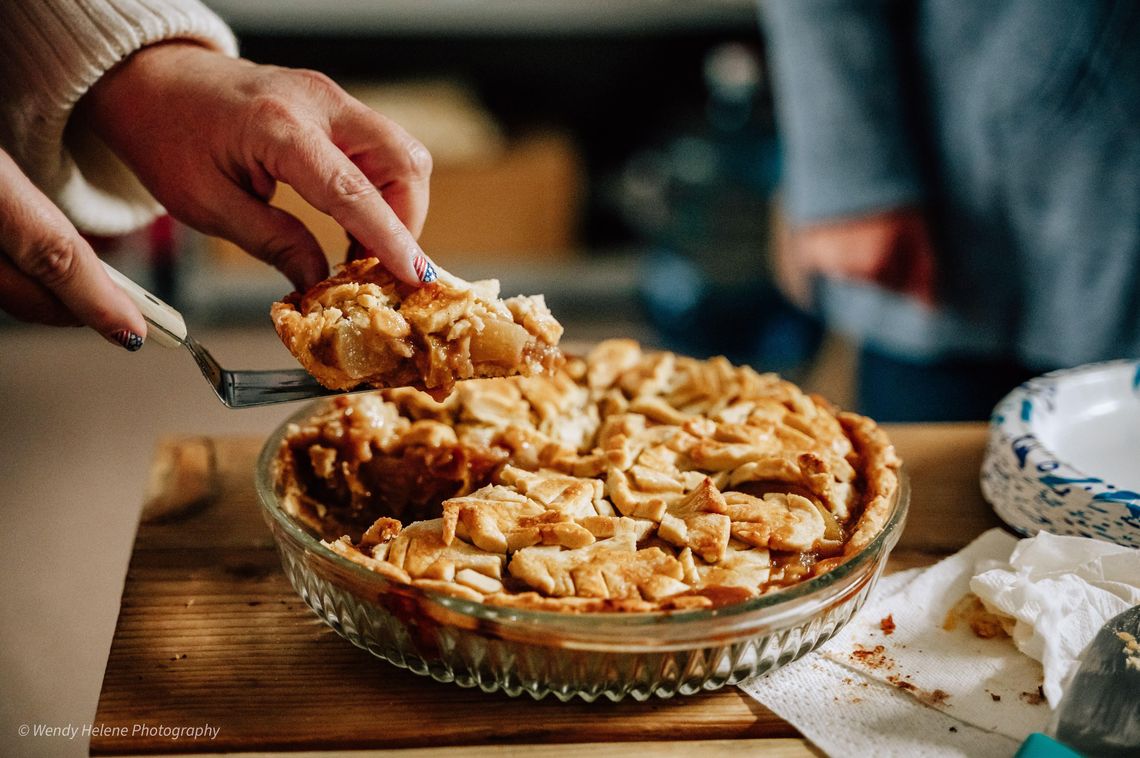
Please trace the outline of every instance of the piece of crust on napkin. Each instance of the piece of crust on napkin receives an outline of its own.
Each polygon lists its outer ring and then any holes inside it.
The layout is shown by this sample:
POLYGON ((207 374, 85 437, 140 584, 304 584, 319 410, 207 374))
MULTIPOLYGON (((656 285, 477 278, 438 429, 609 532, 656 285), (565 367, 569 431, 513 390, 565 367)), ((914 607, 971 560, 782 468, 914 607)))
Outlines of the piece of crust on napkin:
POLYGON ((549 312, 542 295, 500 299, 498 280, 467 282, 441 270, 437 280, 417 288, 397 281, 374 257, 348 262, 335 274, 303 293, 293 293, 271 307, 271 317, 282 342, 316 380, 329 389, 346 390, 366 385, 377 387, 417 387, 437 396, 448 395, 457 380, 547 373, 563 361, 557 345, 564 329, 549 312))

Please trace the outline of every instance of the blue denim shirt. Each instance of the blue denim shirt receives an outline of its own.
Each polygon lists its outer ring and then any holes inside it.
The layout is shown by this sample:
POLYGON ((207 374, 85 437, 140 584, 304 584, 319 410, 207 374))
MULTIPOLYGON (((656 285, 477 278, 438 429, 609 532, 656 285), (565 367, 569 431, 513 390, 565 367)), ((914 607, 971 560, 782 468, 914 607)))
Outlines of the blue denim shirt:
POLYGON ((915 204, 927 208, 936 242, 939 306, 933 311, 872 286, 835 281, 820 282, 817 303, 831 326, 902 356, 925 360, 954 355, 1012 357, 1035 369, 1113 358, 1140 356, 1140 4, 1128 1, 1070 0, 762 0, 785 163, 785 204, 794 223, 820 221, 915 204))

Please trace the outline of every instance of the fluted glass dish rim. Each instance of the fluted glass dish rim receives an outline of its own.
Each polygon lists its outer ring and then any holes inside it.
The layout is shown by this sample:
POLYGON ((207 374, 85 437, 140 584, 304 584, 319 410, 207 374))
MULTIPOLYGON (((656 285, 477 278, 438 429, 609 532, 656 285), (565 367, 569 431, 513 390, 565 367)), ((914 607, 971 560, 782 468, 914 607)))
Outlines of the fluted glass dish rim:
POLYGON ((792 586, 718 608, 680 611, 574 613, 513 608, 472 601, 392 581, 330 550, 304 525, 285 512, 277 493, 277 454, 291 425, 311 416, 327 399, 306 406, 278 426, 262 446, 255 479, 260 505, 294 589, 318 616, 345 638, 385 660, 436 679, 514 695, 526 692, 538 698, 550 693, 565 701, 576 695, 590 701, 603 694, 616 701, 629 694, 638 699, 710 690, 779 667, 824 644, 862 607, 903 530, 910 501, 910 483, 904 471, 899 476, 899 486, 884 527, 862 550, 834 569, 792 586), (577 651, 613 662, 603 682, 580 671, 587 668, 577 651), (693 655, 703 661, 732 659, 732 666, 710 666, 691 677, 693 655), (529 678, 523 677, 504 659, 528 660, 529 678), (627 671, 638 682, 613 682, 613 670, 627 671), (500 661, 490 672, 485 658, 500 661))

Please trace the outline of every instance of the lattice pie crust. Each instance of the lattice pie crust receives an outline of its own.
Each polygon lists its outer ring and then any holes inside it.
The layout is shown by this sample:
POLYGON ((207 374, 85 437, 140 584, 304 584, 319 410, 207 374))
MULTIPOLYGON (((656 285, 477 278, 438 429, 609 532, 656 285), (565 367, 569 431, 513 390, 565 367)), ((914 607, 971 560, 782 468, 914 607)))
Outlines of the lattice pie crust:
POLYGON ((278 487, 288 511, 320 531, 330 549, 394 581, 492 604, 562 611, 643 611, 708 607, 741 600, 804 580, 834 567, 867 545, 882 528, 897 495, 899 460, 884 433, 868 418, 839 411, 785 380, 716 358, 705 361, 643 350, 633 341, 602 342, 586 358, 570 358, 554 375, 462 382, 442 403, 409 388, 337 398, 311 418, 290 428, 278 458, 278 487))

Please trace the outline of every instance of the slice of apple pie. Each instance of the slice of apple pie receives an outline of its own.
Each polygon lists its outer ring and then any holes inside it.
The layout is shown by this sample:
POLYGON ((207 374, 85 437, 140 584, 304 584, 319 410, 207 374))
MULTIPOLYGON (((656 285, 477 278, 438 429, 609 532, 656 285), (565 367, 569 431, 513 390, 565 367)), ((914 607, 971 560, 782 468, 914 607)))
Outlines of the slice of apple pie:
POLYGON ((557 345, 563 330, 548 309, 542 295, 500 299, 498 280, 467 282, 440 270, 437 280, 417 288, 397 281, 374 257, 346 263, 337 273, 303 293, 294 293, 272 306, 271 315, 279 336, 308 372, 329 389, 352 389, 364 384, 376 387, 417 387, 439 397, 448 395, 457 380, 548 373, 563 361, 557 345))

